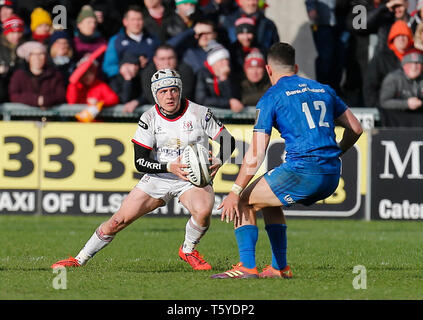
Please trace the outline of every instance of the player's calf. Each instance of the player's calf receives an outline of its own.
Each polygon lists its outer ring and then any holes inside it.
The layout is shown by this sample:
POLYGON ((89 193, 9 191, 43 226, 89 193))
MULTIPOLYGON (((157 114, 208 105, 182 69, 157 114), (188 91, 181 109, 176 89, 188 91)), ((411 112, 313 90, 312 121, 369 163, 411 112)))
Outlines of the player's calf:
MULTIPOLYGON (((195 270, 211 270, 211 264, 207 263, 195 248, 199 244, 200 240, 208 230, 209 224, 203 226, 199 225, 199 224, 192 216, 188 221, 186 225, 186 229, 184 242, 179 251, 179 257, 186 262, 195 270)), ((207 221, 209 223, 209 218, 207 221)))
POLYGON ((114 234, 106 234, 102 229, 103 225, 100 225, 96 230, 92 236, 85 245, 75 258, 81 265, 85 265, 94 255, 105 247, 114 239, 114 234))
POLYGON ((128 225, 124 220, 122 217, 114 216, 100 226, 101 230, 104 234, 110 235, 114 235, 116 234, 123 229, 128 225))
POLYGON ((239 210, 241 215, 240 219, 235 219, 234 228, 238 228, 244 225, 256 225, 256 214, 258 210, 255 209, 254 206, 248 204, 248 203, 249 202, 240 200, 239 206, 239 210))
POLYGON ((209 227, 209 224, 202 226, 198 223, 196 221, 192 216, 188 221, 186 225, 185 237, 183 245, 182 244, 182 249, 184 253, 189 253, 193 251, 198 243, 199 243, 201 238, 204 236, 207 231, 209 227))
POLYGON ((105 234, 102 230, 102 225, 100 225, 75 258, 71 257, 68 259, 61 260, 53 264, 51 267, 54 268, 62 266, 63 267, 77 267, 85 265, 97 252, 101 250, 105 247, 114 239, 114 235, 109 235, 105 234))

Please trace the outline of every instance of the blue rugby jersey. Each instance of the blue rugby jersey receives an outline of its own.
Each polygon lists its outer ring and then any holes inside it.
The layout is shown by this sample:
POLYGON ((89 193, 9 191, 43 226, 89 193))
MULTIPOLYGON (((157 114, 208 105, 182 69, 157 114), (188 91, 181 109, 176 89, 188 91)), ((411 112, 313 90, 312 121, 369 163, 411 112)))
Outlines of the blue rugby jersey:
POLYGON ((285 140, 286 158, 286 165, 296 171, 311 174, 335 174, 340 172, 340 164, 339 156, 341 151, 336 143, 334 130, 335 126, 334 120, 344 113, 347 108, 346 104, 338 97, 332 88, 312 80, 293 75, 288 77, 283 77, 267 91, 257 104, 257 113, 254 131, 261 131, 270 135, 273 127, 278 130, 285 140))

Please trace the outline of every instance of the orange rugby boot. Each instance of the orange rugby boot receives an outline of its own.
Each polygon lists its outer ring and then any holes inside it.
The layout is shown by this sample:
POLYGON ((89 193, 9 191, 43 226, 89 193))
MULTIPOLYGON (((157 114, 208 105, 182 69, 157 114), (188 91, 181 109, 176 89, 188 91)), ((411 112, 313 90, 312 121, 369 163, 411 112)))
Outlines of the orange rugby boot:
POLYGON ((79 267, 81 266, 78 261, 74 258, 70 256, 68 259, 61 260, 55 263, 51 266, 52 269, 62 267, 79 267))
POLYGON ((267 265, 259 275, 260 278, 280 278, 291 279, 293 275, 292 270, 291 270, 289 265, 287 265, 284 269, 280 270, 274 269, 271 265, 267 265))
POLYGON ((243 266, 242 261, 237 264, 232 266, 232 269, 229 270, 222 273, 212 275, 211 278, 216 279, 225 279, 232 278, 230 279, 253 278, 259 278, 259 276, 258 271, 256 267, 250 269, 243 266))
POLYGON ((186 262, 195 270, 209 270, 212 268, 211 265, 204 260, 202 254, 201 256, 197 250, 193 250, 192 252, 188 253, 184 253, 181 246, 179 249, 179 257, 186 262))

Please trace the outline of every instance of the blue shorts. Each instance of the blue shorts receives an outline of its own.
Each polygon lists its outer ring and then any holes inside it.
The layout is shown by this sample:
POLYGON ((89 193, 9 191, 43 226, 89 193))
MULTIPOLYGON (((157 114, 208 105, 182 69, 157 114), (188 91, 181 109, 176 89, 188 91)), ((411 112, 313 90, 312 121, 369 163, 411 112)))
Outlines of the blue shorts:
POLYGON ((266 173, 264 176, 271 189, 284 206, 288 207, 296 203, 300 203, 308 206, 331 195, 336 189, 339 182, 340 174, 308 174, 295 172, 282 165, 266 173))

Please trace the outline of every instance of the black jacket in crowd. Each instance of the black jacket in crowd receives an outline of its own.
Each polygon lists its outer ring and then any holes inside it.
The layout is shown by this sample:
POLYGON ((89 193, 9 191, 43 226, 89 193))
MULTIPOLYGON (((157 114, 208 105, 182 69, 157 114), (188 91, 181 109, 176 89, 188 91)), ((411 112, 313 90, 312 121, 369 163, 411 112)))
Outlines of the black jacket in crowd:
POLYGON ((401 67, 401 63, 399 59, 392 50, 386 49, 381 52, 373 57, 368 66, 368 69, 365 77, 364 78, 364 86, 363 90, 364 94, 364 100, 366 107, 379 107, 379 97, 380 93, 381 85, 386 75, 391 72, 401 67))
POLYGON ((218 81, 218 87, 219 91, 217 94, 214 85, 214 77, 208 69, 205 67, 198 71, 197 76, 197 81, 195 93, 195 102, 206 106, 210 106, 216 108, 223 108, 227 109, 230 107, 229 102, 230 98, 235 98, 240 99, 240 92, 239 85, 238 87, 232 75, 227 80, 223 81, 218 81))

